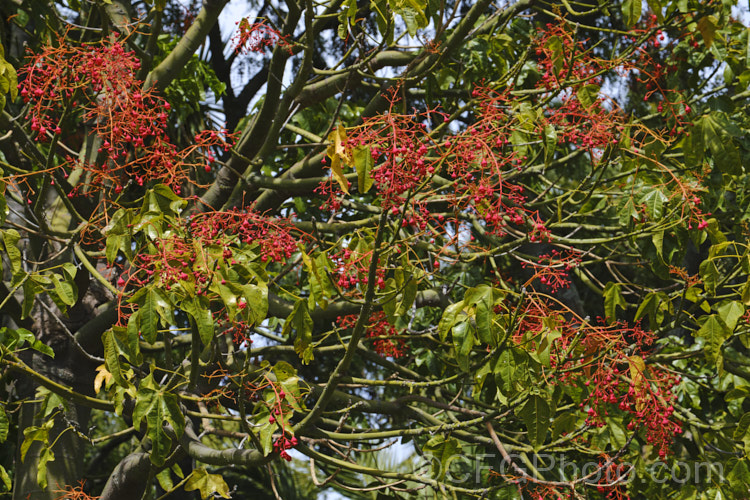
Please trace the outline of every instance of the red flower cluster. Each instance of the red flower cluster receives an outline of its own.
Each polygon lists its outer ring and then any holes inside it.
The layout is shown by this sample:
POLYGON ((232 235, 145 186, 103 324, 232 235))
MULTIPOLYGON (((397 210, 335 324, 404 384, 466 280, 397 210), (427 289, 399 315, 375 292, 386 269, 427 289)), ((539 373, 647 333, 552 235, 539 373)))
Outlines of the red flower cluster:
POLYGON ((644 429, 647 442, 654 446, 661 458, 666 457, 675 435, 682 433, 681 423, 674 419, 672 403, 676 397, 672 389, 678 382, 678 378, 655 366, 646 366, 643 357, 654 339, 653 333, 641 329, 638 325, 630 327, 623 323, 616 323, 610 326, 598 325, 587 325, 587 334, 582 340, 583 357, 578 361, 570 361, 565 364, 566 369, 580 363, 585 366, 582 377, 585 386, 589 387, 588 396, 580 405, 581 410, 586 412, 588 425, 601 427, 605 425, 604 417, 615 408, 629 416, 628 430, 644 429), (627 355, 629 341, 636 341, 631 355, 627 355))
POLYGON ((577 266, 581 261, 579 253, 574 250, 561 251, 554 249, 548 254, 543 254, 539 256, 536 262, 532 262, 526 261, 522 262, 522 267, 526 268, 530 266, 533 268, 534 274, 527 284, 530 285, 534 280, 538 279, 541 284, 547 286, 553 293, 562 288, 566 288, 570 285, 569 274, 570 270, 577 266))
MULTIPOLYGON (((332 275, 339 277, 334 283, 343 291, 357 292, 356 287, 362 285, 360 291, 364 289, 368 283, 368 269, 372 254, 372 250, 361 252, 355 249, 354 251, 347 248, 342 251, 330 256, 332 267, 332 275)), ((376 286, 381 289, 385 287, 385 270, 380 267, 376 271, 376 286)))
POLYGON ((533 349, 540 334, 553 328, 561 334, 553 344, 550 356, 550 364, 558 373, 549 383, 586 387, 586 392, 579 408, 587 414, 586 424, 600 428, 606 426, 605 417, 618 412, 622 415, 629 431, 643 430, 647 443, 651 444, 662 458, 667 454, 675 435, 682 433, 681 423, 676 420, 672 404, 676 397, 672 389, 680 380, 657 366, 647 365, 644 360, 656 336, 637 325, 630 326, 622 322, 609 325, 592 323, 586 320, 570 319, 555 309, 554 305, 529 298, 513 339, 518 345, 526 345, 533 349))
POLYGON ((229 211, 214 211, 195 215, 189 224, 191 234, 204 245, 217 244, 225 247, 224 255, 225 259, 231 259, 232 253, 231 246, 244 243, 250 245, 258 245, 262 262, 280 262, 290 257, 296 250, 300 234, 295 238, 292 234, 294 227, 289 223, 266 217, 251 210, 231 210, 229 211))
MULTIPOLYGON (((383 311, 372 313, 368 320, 366 337, 373 339, 373 346, 376 352, 383 356, 389 356, 394 358, 398 358, 405 355, 405 346, 404 339, 400 338, 394 338, 397 334, 396 330, 388 321, 383 311)), ((353 315, 341 316, 337 318, 337 323, 340 328, 345 329, 353 328, 358 319, 358 315, 354 314, 353 315)))
POLYGON ((251 23, 246 17, 237 23, 238 27, 237 33, 233 36, 232 41, 236 53, 261 52, 264 48, 278 45, 282 47, 288 47, 291 52, 291 45, 281 35, 279 31, 265 24, 265 20, 257 23, 251 23))
POLYGON ((596 490, 602 494, 606 493, 606 498, 612 500, 630 500, 627 494, 626 479, 630 477, 634 472, 624 464, 619 464, 605 455, 599 463, 599 467, 597 476, 599 485, 596 490))
POLYGON ((230 136, 208 131, 195 136, 195 144, 184 150, 178 150, 171 142, 167 133, 167 120, 171 105, 152 91, 141 91, 142 83, 135 77, 141 65, 133 52, 125 50, 124 44, 118 41, 96 46, 73 46, 61 38, 57 46, 44 46, 39 53, 30 55, 30 61, 19 73, 26 76, 19 86, 23 101, 30 104, 27 118, 38 141, 45 141, 62 132, 62 123, 69 130, 74 122, 88 122, 99 140, 98 158, 90 164, 83 164, 70 156, 58 167, 67 170, 79 167, 89 171, 93 174, 85 189, 97 190, 107 186, 118 195, 131 181, 141 186, 147 181, 156 181, 170 186, 179 195, 183 184, 192 182, 190 172, 214 162, 214 151, 229 149, 230 136))
POLYGON ((234 344, 238 346, 243 342, 250 344, 254 341, 249 337, 252 333, 252 324, 249 322, 242 319, 238 316, 232 321, 227 314, 224 318, 218 318, 216 321, 218 328, 224 328, 223 333, 226 335, 232 335, 234 344))
POLYGON ((596 75, 600 72, 610 68, 612 63, 610 60, 596 58, 588 46, 588 40, 575 39, 573 34, 563 20, 556 24, 548 23, 543 30, 539 30, 534 49, 539 69, 542 74, 539 86, 549 90, 555 90, 566 86, 572 81, 586 82, 590 84, 601 84, 601 78, 596 75), (583 53, 587 57, 582 57, 583 53))
POLYGON ((273 443, 274 450, 278 453, 281 458, 287 461, 291 461, 292 457, 288 454, 286 450, 290 449, 297 445, 298 441, 296 437, 287 438, 285 433, 283 435, 276 439, 273 443))
POLYGON ((146 274, 145 278, 132 277, 139 284, 144 284, 155 277, 163 283, 166 290, 170 290, 173 285, 180 282, 186 283, 190 282, 195 284, 197 296, 203 294, 203 289, 207 288, 213 276, 213 272, 204 266, 195 265, 196 261, 196 249, 192 242, 176 235, 171 236, 154 242, 154 252, 138 254, 134 260, 134 265, 146 274))
MULTIPOLYGON (((20 74, 26 76, 19 85, 20 93, 25 103, 31 104, 27 117, 31 122, 31 129, 37 133, 37 139, 43 141, 48 139, 48 133, 60 133, 59 121, 63 116, 68 100, 81 99, 87 120, 95 121, 97 117, 97 100, 102 99, 101 109, 115 109, 123 107, 136 80, 135 75, 140 65, 133 52, 126 51, 121 43, 95 47, 72 47, 62 37, 56 46, 49 45, 42 48, 40 53, 31 55, 31 61, 21 69, 20 74)), ((74 109, 78 103, 73 101, 74 109)))
MULTIPOLYGON (((406 195, 419 188, 424 193, 433 190, 437 193, 442 188, 428 185, 434 175, 446 176, 456 181, 445 187, 445 179, 440 179, 436 186, 444 186, 444 199, 460 212, 473 212, 483 219, 488 233, 502 235, 508 223, 527 227, 531 241, 549 241, 552 236, 537 212, 524 207, 526 200, 522 187, 506 180, 511 173, 516 173, 528 159, 525 146, 514 146, 510 138, 534 119, 524 114, 519 117, 506 111, 512 99, 508 91, 500 94, 488 88, 476 87, 472 95, 478 102, 480 111, 475 125, 454 136, 448 136, 442 141, 434 140, 425 127, 436 116, 443 115, 436 109, 399 115, 396 111, 397 94, 390 95, 391 109, 386 113, 366 119, 362 125, 348 129, 341 156, 349 162, 362 164, 361 154, 369 154, 374 164, 369 173, 378 193, 382 208, 402 217, 402 227, 415 227, 421 230, 427 229, 430 213, 416 199, 406 195)), ((315 191, 326 199, 322 208, 337 211, 341 204, 336 197, 341 193, 332 176, 315 191)), ((528 129, 529 140, 541 131, 528 129)))
POLYGON ((60 495, 53 500, 98 500, 100 496, 92 496, 84 492, 85 480, 79 480, 78 486, 74 487, 71 485, 66 485, 64 489, 58 489, 53 492, 56 493, 60 493, 60 495))
POLYGON ((439 159, 428 156, 428 152, 436 146, 425 129, 424 121, 426 113, 415 113, 407 115, 392 113, 367 118, 362 125, 350 130, 346 147, 350 158, 356 148, 368 148, 370 156, 376 165, 370 173, 381 199, 381 205, 384 210, 402 206, 404 202, 402 195, 408 191, 413 189, 434 173, 439 159))

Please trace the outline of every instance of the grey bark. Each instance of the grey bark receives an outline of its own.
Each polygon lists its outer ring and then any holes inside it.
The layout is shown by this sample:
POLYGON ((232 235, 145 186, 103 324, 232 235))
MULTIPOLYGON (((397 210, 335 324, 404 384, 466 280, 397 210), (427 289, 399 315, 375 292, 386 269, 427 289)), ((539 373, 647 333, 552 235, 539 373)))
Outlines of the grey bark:
POLYGON ((145 490, 148 483, 147 479, 151 465, 148 453, 142 452, 137 452, 128 455, 120 461, 113 471, 103 490, 100 500, 131 500, 141 498, 145 490))

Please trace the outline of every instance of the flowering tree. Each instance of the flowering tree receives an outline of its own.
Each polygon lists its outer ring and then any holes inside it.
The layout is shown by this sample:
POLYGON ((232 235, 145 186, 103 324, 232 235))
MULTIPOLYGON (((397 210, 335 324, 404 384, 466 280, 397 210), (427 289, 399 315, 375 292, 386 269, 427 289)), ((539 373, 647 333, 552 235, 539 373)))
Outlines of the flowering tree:
POLYGON ((0 62, 0 127, 1 319, 0 486, 19 499, 221 497, 309 498, 331 488, 349 497, 614 498, 745 498, 750 492, 750 314, 750 250, 748 246, 748 29, 732 17, 732 1, 660 0, 591 3, 520 0, 514 3, 404 0, 255 3, 230 34, 218 19, 227 2, 208 0, 198 9, 160 1, 47 4, 21 0, 4 4, 0 62))

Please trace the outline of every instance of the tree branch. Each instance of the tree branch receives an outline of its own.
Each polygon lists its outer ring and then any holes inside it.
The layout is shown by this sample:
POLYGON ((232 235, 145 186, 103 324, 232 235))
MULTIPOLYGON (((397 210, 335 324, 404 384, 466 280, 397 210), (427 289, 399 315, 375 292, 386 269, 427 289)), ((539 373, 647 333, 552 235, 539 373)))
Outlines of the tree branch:
POLYGON ((182 70, 195 52, 204 41, 209 32, 216 22, 228 0, 205 0, 203 7, 186 33, 174 49, 158 66, 149 73, 143 85, 144 91, 153 88, 163 91, 182 70))

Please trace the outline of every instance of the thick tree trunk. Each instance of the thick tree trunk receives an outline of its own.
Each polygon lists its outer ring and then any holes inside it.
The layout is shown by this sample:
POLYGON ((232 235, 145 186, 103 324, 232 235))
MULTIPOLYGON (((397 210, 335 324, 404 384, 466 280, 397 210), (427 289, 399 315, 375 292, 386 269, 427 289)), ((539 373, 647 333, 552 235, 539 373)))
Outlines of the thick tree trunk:
MULTIPOLYGON (((59 497, 62 489, 67 485, 75 485, 84 475, 84 454, 86 442, 75 430, 86 430, 89 419, 89 409, 69 403, 63 413, 56 416, 54 425, 49 434, 48 444, 53 444, 54 461, 46 463, 46 472, 47 488, 40 488, 38 481, 39 458, 47 444, 36 440, 30 447, 23 462, 19 453, 25 437, 22 431, 32 426, 42 426, 46 419, 39 415, 41 402, 27 403, 22 406, 19 418, 19 432, 16 453, 16 475, 13 491, 13 500, 51 500, 59 497)), ((64 347, 57 346, 55 361, 37 355, 32 363, 34 367, 57 381, 73 387, 80 392, 85 381, 72 369, 81 362, 64 347)), ((34 397, 38 385, 30 381, 25 384, 24 391, 30 400, 38 399, 34 397)))
POLYGON ((149 454, 144 452, 137 452, 129 455, 122 459, 111 474, 100 497, 100 500, 127 500, 138 499, 142 496, 148 481, 146 480, 149 474, 150 464, 149 454))
MULTIPOLYGON (((65 402, 65 409, 48 411, 48 416, 40 415, 41 402, 23 403, 19 417, 19 427, 16 451, 16 475, 13 486, 13 500, 51 500, 60 497, 60 491, 69 485, 76 485, 85 475, 85 450, 88 443, 82 435, 89 430, 90 409, 70 402, 65 402), (30 446, 22 462, 20 451, 25 438, 24 431, 33 426, 41 426, 56 413, 55 422, 50 432, 47 443, 36 441, 30 446), (52 443, 53 461, 48 462, 46 468, 47 487, 41 488, 38 482, 39 458, 45 447, 52 443)), ((111 322, 111 314, 103 312, 105 322, 95 316, 96 307, 107 298, 99 286, 89 286, 87 273, 79 272, 76 282, 82 299, 64 315, 60 314, 49 300, 48 309, 38 303, 32 312, 33 324, 32 329, 39 338, 53 349, 55 355, 54 359, 38 353, 26 356, 25 362, 36 371, 82 394, 93 396, 94 365, 98 362, 86 358, 63 330, 73 331, 90 329, 90 325, 98 326, 97 330, 106 329, 111 322)), ((19 394, 26 400, 35 401, 41 399, 36 394, 39 384, 25 376, 18 385, 19 394)), ((95 344, 100 349, 100 342, 91 341, 80 348, 93 350, 95 344)), ((90 340, 102 334, 89 334, 90 340)), ((37 301, 47 300, 44 296, 37 301)))

